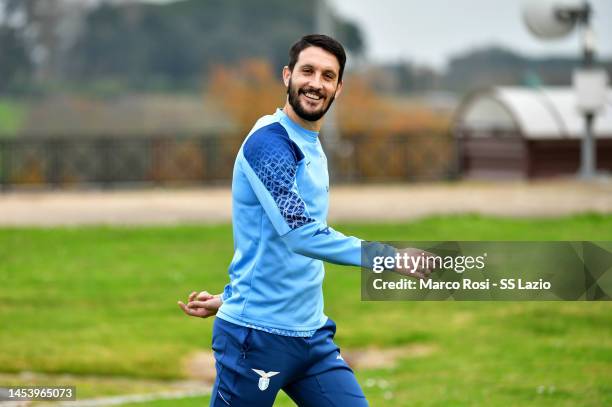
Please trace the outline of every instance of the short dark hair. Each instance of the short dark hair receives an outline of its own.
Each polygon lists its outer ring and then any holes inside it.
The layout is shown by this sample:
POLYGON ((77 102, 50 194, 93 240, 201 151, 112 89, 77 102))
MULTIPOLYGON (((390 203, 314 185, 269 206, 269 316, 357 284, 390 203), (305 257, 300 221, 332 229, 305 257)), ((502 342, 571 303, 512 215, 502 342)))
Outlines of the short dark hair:
POLYGON ((300 53, 305 49, 312 46, 321 48, 335 56, 338 61, 340 69, 339 70, 339 83, 342 79, 343 73, 346 61, 346 54, 342 45, 336 40, 326 35, 320 34, 310 34, 303 37, 293 44, 289 52, 289 62, 288 66, 291 71, 297 62, 300 53))

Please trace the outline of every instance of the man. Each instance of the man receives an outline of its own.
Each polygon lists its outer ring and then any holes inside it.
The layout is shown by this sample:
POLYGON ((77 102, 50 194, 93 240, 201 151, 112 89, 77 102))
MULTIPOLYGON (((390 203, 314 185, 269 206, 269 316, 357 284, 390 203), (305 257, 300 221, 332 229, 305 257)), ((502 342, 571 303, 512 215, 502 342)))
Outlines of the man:
MULTIPOLYGON (((345 362, 333 340, 337 326, 323 312, 322 282, 324 275, 323 261, 354 266, 371 266, 367 260, 362 265, 362 243, 369 254, 395 256, 396 249, 343 235, 327 225, 329 183, 326 159, 318 135, 325 114, 342 91, 342 79, 346 57, 342 44, 325 35, 306 35, 290 48, 289 65, 284 67, 282 75, 288 93, 284 108, 257 121, 238 153, 234 168, 232 186, 233 208, 234 257, 229 268, 230 281, 222 295, 213 296, 205 292, 191 294, 187 305, 179 301, 180 306, 187 315, 205 317, 217 314, 213 330, 213 346, 216 362, 217 376, 212 393, 211 406, 272 406, 278 391, 282 389, 300 406, 315 407, 338 406, 368 406, 367 401, 352 371, 345 362)), ((430 271, 418 270, 407 274, 422 278, 430 271)), ((399 251, 417 255, 416 248, 399 251)))

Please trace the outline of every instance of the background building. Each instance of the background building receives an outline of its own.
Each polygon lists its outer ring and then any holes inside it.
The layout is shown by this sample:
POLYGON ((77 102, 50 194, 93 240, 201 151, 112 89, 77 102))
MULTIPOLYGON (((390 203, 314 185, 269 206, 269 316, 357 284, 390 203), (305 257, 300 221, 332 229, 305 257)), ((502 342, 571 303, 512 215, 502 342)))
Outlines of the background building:
MULTIPOLYGON (((457 142, 460 171, 465 177, 474 178, 490 177, 509 178, 532 178, 562 176, 570 176, 578 172, 580 161, 580 141, 584 134, 584 118, 577 108, 573 89, 568 87, 523 88, 519 87, 494 87, 467 95, 457 110, 452 130, 457 142)), ((612 104, 608 103, 596 117, 594 131, 597 142, 597 169, 603 172, 612 172, 612 104)), ((609 99, 612 99, 612 90, 608 90, 609 99)))

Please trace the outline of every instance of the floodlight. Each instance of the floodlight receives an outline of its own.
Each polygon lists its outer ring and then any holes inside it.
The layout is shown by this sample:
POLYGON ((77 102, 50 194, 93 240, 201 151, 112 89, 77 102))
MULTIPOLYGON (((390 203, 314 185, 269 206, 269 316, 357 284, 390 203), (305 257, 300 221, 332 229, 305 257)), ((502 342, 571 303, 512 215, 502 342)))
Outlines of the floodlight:
POLYGON ((608 79, 606 71, 594 67, 595 42, 590 20, 592 9, 589 3, 583 0, 528 0, 523 3, 523 19, 528 29, 534 36, 547 40, 560 38, 569 34, 578 26, 583 30, 583 55, 582 68, 574 72, 573 79, 576 97, 576 108, 583 112, 585 119, 585 135, 582 139, 580 176, 585 179, 590 179, 594 177, 596 170, 596 149, 593 134, 593 126, 596 113, 605 105, 608 79))
POLYGON ((531 33, 538 37, 545 39, 553 39, 562 37, 572 32, 577 25, 578 21, 589 17, 585 14, 591 13, 588 3, 578 0, 536 0, 534 1, 526 1, 523 6, 523 17, 524 21, 531 33))

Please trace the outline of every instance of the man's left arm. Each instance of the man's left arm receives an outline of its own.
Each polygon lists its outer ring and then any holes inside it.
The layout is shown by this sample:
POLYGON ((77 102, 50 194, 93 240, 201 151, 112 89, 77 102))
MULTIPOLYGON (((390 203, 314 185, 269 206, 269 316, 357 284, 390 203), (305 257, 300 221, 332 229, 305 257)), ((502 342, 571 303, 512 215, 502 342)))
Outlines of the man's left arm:
POLYGON ((337 264, 370 267, 373 256, 387 256, 391 257, 395 256, 396 250, 390 246, 375 242, 368 242, 352 236, 347 236, 327 225, 320 222, 315 221, 292 230, 281 237, 284 242, 292 251, 305 256, 318 259, 337 264))

